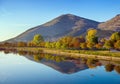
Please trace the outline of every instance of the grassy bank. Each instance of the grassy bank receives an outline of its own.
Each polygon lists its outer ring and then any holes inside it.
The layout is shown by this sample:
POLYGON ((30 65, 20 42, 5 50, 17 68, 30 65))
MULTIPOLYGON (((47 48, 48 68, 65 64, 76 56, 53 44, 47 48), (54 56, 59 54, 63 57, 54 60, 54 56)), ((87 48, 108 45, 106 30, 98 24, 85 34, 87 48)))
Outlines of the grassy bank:
POLYGON ((29 51, 38 52, 42 50, 45 51, 52 50, 50 51, 61 52, 74 53, 80 54, 93 55, 107 56, 120 57, 120 52, 111 52, 107 50, 68 50, 56 49, 42 48, 36 47, 38 48, 32 47, 23 47, 25 48, 21 47, 17 47, 18 50, 24 50, 29 51))
POLYGON ((120 57, 120 52, 112 52, 105 50, 94 50, 96 51, 92 50, 63 50, 66 52, 72 53, 70 52, 75 53, 77 53, 91 55, 96 55, 105 56, 109 56, 120 57))
POLYGON ((19 51, 28 51, 36 53, 40 53, 41 52, 53 54, 61 55, 71 57, 77 58, 81 57, 90 58, 100 59, 109 60, 120 61, 120 52, 110 52, 106 50, 102 51, 98 50, 69 50, 55 49, 44 48, 36 47, 12 47, 10 48, 11 47, 5 49, 17 49, 19 51))
POLYGON ((105 51, 95 50, 96 51, 92 50, 69 50, 55 49, 44 48, 34 47, 17 47, 14 49, 17 49, 19 51, 29 51, 37 53, 43 52, 46 53, 55 54, 67 56, 77 58, 81 57, 94 58, 100 59, 111 60, 119 60, 120 62, 120 52, 111 52, 104 50, 105 51))

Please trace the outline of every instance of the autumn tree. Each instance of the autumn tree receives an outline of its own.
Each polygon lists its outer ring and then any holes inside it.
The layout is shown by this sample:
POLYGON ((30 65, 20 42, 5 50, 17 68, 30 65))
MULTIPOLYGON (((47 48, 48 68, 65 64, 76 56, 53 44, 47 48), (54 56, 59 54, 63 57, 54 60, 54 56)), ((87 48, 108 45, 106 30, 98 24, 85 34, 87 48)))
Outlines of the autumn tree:
POLYGON ((57 49, 61 48, 61 44, 62 45, 59 41, 57 42, 56 43, 56 48, 59 48, 57 49))
POLYGON ((110 38, 112 40, 115 42, 119 40, 120 40, 120 32, 116 32, 112 34, 110 38))
POLYGON ((92 43, 96 43, 94 44, 98 43, 98 37, 96 36, 97 30, 95 29, 90 29, 87 31, 86 40, 87 42, 92 43))
POLYGON ((19 47, 26 47, 27 45, 27 43, 23 42, 18 42, 17 45, 19 47))
POLYGON ((74 48, 79 48, 80 46, 79 47, 80 43, 80 39, 76 37, 74 39, 73 37, 72 43, 74 48))
POLYGON ((35 45, 32 41, 30 42, 28 42, 27 45, 29 47, 34 47, 35 45))
POLYGON ((11 45, 11 43, 7 42, 6 42, 2 45, 6 47, 12 46, 11 45))
POLYGON ((100 43, 99 43, 94 46, 98 49, 100 49, 104 46, 100 43))
POLYGON ((88 41, 87 46, 89 49, 93 49, 94 47, 94 43, 89 42, 88 41))
POLYGON ((40 43, 41 42, 45 41, 44 40, 43 38, 40 34, 36 34, 38 35, 35 35, 32 41, 34 44, 38 46, 40 43))
POLYGON ((120 40, 118 40, 114 45, 114 46, 116 49, 120 49, 120 40))
POLYGON ((51 46, 50 42, 46 42, 45 45, 46 48, 51 48, 51 46))
POLYGON ((113 42, 111 40, 107 40, 104 45, 104 47, 110 50, 110 48, 114 47, 113 46, 113 42))
POLYGON ((43 41, 39 43, 38 46, 41 47, 45 47, 45 42, 43 41))
POLYGON ((89 68, 95 68, 96 66, 96 62, 98 62, 98 60, 91 59, 87 59, 87 62, 86 63, 89 68))
POLYGON ((56 42, 51 42, 50 44, 51 48, 55 48, 56 44, 56 42))
POLYGON ((83 49, 86 49, 87 48, 87 44, 85 43, 80 43, 80 47, 83 49))
POLYGON ((70 48, 71 47, 71 43, 73 39, 73 37, 71 36, 67 36, 60 38, 59 42, 65 45, 67 47, 65 48, 70 48))
POLYGON ((66 49, 67 47, 67 45, 66 44, 62 44, 61 47, 62 49, 66 49))

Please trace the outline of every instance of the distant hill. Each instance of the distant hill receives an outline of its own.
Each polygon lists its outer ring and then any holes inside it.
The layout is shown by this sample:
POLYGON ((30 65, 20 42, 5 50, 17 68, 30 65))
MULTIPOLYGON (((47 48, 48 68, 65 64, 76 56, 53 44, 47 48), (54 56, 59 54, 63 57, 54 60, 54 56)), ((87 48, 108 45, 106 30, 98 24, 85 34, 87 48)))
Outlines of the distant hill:
POLYGON ((73 36, 77 36, 82 34, 86 32, 86 30, 88 30, 90 28, 97 28, 97 27, 99 23, 100 22, 98 22, 84 18, 70 14, 64 14, 66 15, 62 15, 42 25, 38 26, 35 27, 30 29, 16 37, 6 41, 11 42, 15 42, 22 41, 26 42, 32 40, 33 36, 37 34, 41 34, 47 42, 48 41, 53 41, 57 40, 57 39, 67 35, 73 36))
POLYGON ((102 30, 108 30, 115 31, 119 31, 120 29, 120 14, 117 15, 113 18, 105 22, 98 25, 98 28, 102 30))

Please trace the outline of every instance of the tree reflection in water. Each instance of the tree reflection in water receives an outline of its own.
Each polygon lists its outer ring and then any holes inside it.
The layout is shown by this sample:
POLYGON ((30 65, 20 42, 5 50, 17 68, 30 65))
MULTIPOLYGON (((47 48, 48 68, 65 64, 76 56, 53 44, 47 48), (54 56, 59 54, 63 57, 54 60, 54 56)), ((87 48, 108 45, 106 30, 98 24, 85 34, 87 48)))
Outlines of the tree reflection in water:
POLYGON ((115 66, 114 69, 119 75, 120 73, 120 66, 115 66))
POLYGON ((109 64, 105 65, 105 68, 107 72, 110 72, 114 70, 114 65, 112 64, 109 64))
POLYGON ((79 58, 74 58, 62 56, 58 56, 54 54, 55 55, 51 54, 41 53, 42 52, 38 53, 25 51, 18 51, 14 49, 3 49, 5 50, 0 50, 1 51, 5 53, 6 54, 12 53, 15 54, 19 54, 20 56, 24 56, 29 59, 34 61, 42 63, 59 71, 63 73, 73 73, 86 69, 90 68, 91 69, 96 68, 98 66, 103 66, 101 65, 105 66, 105 70, 108 72, 110 72, 114 70, 115 71, 119 74, 120 74, 120 64, 119 62, 115 62, 102 60, 95 59, 79 58))

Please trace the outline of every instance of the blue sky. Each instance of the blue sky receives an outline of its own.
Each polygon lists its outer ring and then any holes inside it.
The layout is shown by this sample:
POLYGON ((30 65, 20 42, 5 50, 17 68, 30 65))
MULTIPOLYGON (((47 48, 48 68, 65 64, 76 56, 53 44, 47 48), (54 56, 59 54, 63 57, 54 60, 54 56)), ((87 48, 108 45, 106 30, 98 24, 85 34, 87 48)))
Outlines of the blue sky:
POLYGON ((105 21, 110 19, 118 14, 120 14, 120 0, 0 0, 0 41, 6 40, 7 39, 12 38, 20 34, 28 29, 29 29, 35 26, 40 25, 50 20, 63 14, 67 14, 68 13, 76 15, 87 18, 101 22, 105 21))

